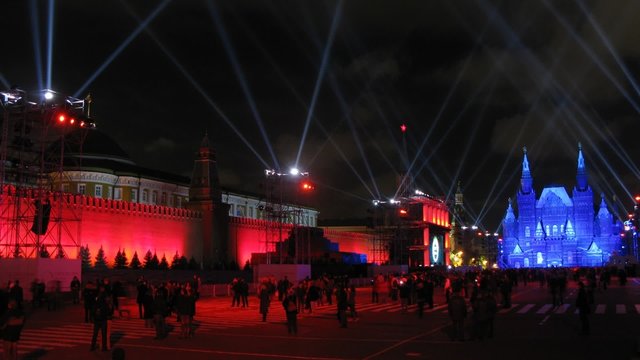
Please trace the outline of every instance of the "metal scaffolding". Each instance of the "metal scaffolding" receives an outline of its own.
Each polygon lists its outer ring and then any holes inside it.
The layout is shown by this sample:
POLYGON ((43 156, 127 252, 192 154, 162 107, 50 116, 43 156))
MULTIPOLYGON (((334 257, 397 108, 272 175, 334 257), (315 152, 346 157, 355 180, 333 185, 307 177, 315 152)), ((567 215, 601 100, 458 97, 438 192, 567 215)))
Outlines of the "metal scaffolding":
MULTIPOLYGON (((65 182, 65 148, 72 147, 81 153, 76 159, 80 162, 83 142, 87 130, 95 126, 84 114, 84 101, 46 90, 32 95, 17 88, 0 92, 0 103, 2 107, 2 131, 0 142, 0 257, 19 257, 24 258, 47 257, 61 258, 78 256, 80 245, 80 226, 82 206, 76 206, 71 194, 65 192, 63 188, 65 182)), ((80 164, 66 164, 71 165, 80 169, 80 164)))

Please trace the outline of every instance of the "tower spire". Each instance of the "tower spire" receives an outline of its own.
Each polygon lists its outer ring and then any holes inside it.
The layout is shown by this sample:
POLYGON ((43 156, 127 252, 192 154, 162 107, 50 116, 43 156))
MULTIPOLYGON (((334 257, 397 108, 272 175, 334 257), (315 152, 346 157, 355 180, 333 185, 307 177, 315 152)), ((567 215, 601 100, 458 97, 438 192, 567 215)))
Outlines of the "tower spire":
POLYGON ((586 190, 588 186, 587 181, 587 175, 584 157, 583 156, 581 143, 578 141, 578 149, 577 170, 576 181, 577 185, 576 186, 578 190, 582 191, 586 190))
POLYGON ((521 178, 521 189, 522 193, 527 194, 531 192, 532 188, 532 176, 531 176, 529 164, 527 156, 527 150, 526 145, 523 149, 522 175, 521 178))
POLYGON ((200 145, 194 164, 189 196, 191 200, 213 200, 214 203, 221 203, 222 199, 217 167, 216 155, 214 150, 211 147, 207 132, 205 134, 200 145))

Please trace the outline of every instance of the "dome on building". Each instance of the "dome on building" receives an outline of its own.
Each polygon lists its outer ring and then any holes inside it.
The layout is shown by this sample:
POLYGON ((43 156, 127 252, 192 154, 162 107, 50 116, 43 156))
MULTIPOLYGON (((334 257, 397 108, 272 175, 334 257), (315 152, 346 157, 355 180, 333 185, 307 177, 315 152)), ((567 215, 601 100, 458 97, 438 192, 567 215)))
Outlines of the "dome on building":
MULTIPOLYGON (((118 143, 105 133, 97 129, 78 129, 65 134, 64 141, 64 153, 65 158, 75 157, 75 158, 111 160, 135 165, 128 153, 126 153, 118 143)), ((50 153, 54 156, 60 152, 60 139, 50 144, 49 149, 50 153)))

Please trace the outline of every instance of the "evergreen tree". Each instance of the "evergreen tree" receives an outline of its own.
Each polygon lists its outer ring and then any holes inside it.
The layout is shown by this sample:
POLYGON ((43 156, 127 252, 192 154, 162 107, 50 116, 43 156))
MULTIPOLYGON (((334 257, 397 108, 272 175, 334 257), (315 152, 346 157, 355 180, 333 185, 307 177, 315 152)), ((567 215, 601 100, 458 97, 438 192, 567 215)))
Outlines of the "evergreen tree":
POLYGON ((137 251, 135 251, 129 266, 130 266, 131 269, 135 269, 136 270, 141 268, 141 263, 138 257, 137 251))
POLYGON ((115 268, 122 269, 126 268, 128 263, 128 259, 127 258, 124 250, 120 251, 119 249, 114 260, 115 266, 115 268))
POLYGON ((40 254, 39 254, 41 258, 49 258, 50 256, 49 252, 48 251, 44 245, 40 247, 40 254))
POLYGON ((180 266, 180 255, 179 257, 177 250, 172 259, 171 265, 171 269, 174 270, 178 270, 182 269, 180 266))
POLYGON ((156 254, 157 253, 154 253, 152 258, 150 262, 150 269, 157 270, 159 266, 160 261, 159 260, 156 254))
POLYGON ((189 268, 189 260, 184 255, 180 257, 179 262, 179 268, 184 270, 189 268))
POLYGON ((143 264, 144 269, 150 269, 152 266, 151 261, 152 263, 153 255, 150 250, 148 250, 145 255, 143 259, 143 264))
POLYGON ((116 254, 115 258, 114 259, 114 268, 119 269, 121 268, 121 253, 120 249, 119 249, 116 254))
POLYGON ((127 257, 125 249, 123 249, 121 255, 122 268, 126 268, 128 266, 129 262, 129 261, 127 257))
POLYGON ((90 269, 91 267, 91 256, 88 245, 85 246, 80 248, 80 255, 82 267, 82 269, 90 269))
POLYGON ((193 256, 192 256, 189 262, 188 267, 189 270, 199 270, 200 268, 199 264, 197 262, 193 256))
POLYGON ((158 266, 158 269, 163 270, 168 270, 169 266, 168 262, 165 255, 163 254, 162 258, 158 266))
POLYGON ((66 258, 66 256, 63 249, 61 245, 60 244, 57 246, 56 253, 56 257, 57 259, 61 259, 66 258))
POLYGON ((107 260, 102 246, 101 246, 95 258, 94 268, 97 269, 106 269, 107 267, 107 260))

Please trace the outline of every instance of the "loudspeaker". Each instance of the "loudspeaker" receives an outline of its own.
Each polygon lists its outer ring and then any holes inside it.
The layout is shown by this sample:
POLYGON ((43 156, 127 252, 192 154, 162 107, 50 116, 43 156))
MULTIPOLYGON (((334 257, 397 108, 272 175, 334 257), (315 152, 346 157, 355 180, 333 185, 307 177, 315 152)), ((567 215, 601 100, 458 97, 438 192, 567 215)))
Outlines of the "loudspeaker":
POLYGON ((48 200, 45 204, 42 204, 40 200, 35 201, 36 212, 31 229, 32 232, 38 235, 42 235, 46 234, 48 227, 50 216, 51 206, 48 200))

